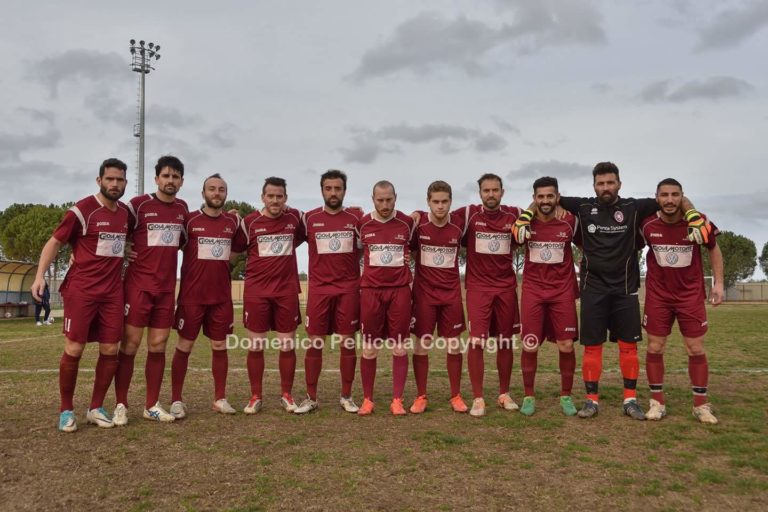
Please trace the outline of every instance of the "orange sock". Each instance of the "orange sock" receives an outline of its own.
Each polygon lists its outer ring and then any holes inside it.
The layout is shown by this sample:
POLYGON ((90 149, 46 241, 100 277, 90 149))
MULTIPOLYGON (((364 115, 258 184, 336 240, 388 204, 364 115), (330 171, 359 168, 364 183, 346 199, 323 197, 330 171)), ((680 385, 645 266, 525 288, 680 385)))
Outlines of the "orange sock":
POLYGON ((586 390, 586 397, 591 400, 597 403, 599 397, 598 390, 598 386, 602 370, 602 344, 599 345, 585 346, 582 367, 582 372, 586 390))
POLYGON ((619 362, 624 384, 623 396, 624 400, 631 399, 636 399, 637 395, 636 388, 639 371, 639 361, 636 343, 631 343, 618 340, 619 350, 619 362))

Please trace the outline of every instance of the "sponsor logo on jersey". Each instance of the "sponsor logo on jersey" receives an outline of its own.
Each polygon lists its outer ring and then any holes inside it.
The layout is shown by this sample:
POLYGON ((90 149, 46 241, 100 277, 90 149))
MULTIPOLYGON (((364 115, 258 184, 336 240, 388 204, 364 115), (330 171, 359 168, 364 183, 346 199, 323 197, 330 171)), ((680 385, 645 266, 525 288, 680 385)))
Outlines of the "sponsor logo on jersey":
POLYGON ((198 259, 205 260, 228 260, 230 255, 231 247, 231 239, 227 238, 207 237, 198 237, 198 259))
POLYGON ((475 224, 477 226, 486 226, 486 223, 481 221, 475 221, 474 225, 475 224))
POLYGON ((655 259, 659 266, 664 267, 680 268, 690 266, 692 262, 694 245, 652 245, 655 259))
POLYGON ((280 256, 288 256, 293 254, 293 234, 276 234, 274 235, 262 235, 257 238, 258 248, 259 255, 263 257, 280 256))
POLYGON ((191 231, 194 232, 205 232, 205 228, 203 227, 193 227, 191 231))
POLYGON ((96 227, 109 226, 110 224, 110 222, 108 221, 100 221, 96 223, 96 227))
POLYGON ((424 266, 438 268, 453 268, 455 264, 457 252, 457 247, 436 246, 422 245, 420 249, 420 263, 424 266))
POLYGON ((376 235, 376 233, 366 233, 363 238, 367 239, 368 238, 375 237, 376 235))
POLYGON ((597 215, 598 213, 598 209, 595 207, 594 206, 591 210, 590 214, 593 215, 597 215))
POLYGON ((598 230, 597 229, 596 225, 592 224, 591 224, 589 225, 588 225, 587 229, 589 233, 594 233, 598 230))
POLYGON ((99 232, 96 250, 96 255, 110 257, 123 257, 124 249, 127 234, 123 233, 99 232))
POLYGON ((431 240, 431 237, 430 237, 426 235, 420 235, 419 238, 421 240, 431 240))
POLYGON ((477 232, 475 235, 475 249, 477 253, 486 254, 500 254, 505 255, 511 253, 511 233, 499 233, 477 232))
POLYGON ((402 245, 390 244, 371 244, 369 247, 369 264, 372 266, 403 266, 404 262, 404 248, 402 245))
POLYGON ((564 262, 565 243, 563 242, 528 241, 528 246, 529 260, 533 263, 556 264, 564 262))
POLYGON ((312 227, 323 227, 326 225, 323 223, 314 223, 313 222, 312 227))
POLYGON ((158 215, 158 213, 156 212, 146 212, 144 215, 145 218, 153 217, 157 217, 158 215))
POLYGON ((354 233, 350 231, 336 231, 332 232, 321 232, 315 233, 315 240, 318 254, 347 253, 353 252, 354 240, 354 233))
POLYGON ((147 242, 148 246, 177 246, 179 245, 182 228, 181 224, 167 223, 151 223, 147 225, 147 242))
POLYGON ((663 238, 663 234, 661 233, 659 233, 653 232, 649 234, 650 239, 651 238, 663 238))

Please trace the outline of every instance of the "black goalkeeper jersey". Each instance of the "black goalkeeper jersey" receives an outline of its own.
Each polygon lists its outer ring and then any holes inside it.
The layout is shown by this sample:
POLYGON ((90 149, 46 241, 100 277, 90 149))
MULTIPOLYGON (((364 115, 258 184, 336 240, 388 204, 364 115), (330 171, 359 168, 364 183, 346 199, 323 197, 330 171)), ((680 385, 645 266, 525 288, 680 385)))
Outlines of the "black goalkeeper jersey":
POLYGON ((596 293, 629 295, 637 292, 640 282, 640 276, 636 238, 641 221, 659 209, 655 199, 619 198, 614 204, 604 205, 596 198, 560 197, 560 204, 564 209, 578 216, 580 236, 583 245, 582 258, 580 264, 580 289, 596 293))

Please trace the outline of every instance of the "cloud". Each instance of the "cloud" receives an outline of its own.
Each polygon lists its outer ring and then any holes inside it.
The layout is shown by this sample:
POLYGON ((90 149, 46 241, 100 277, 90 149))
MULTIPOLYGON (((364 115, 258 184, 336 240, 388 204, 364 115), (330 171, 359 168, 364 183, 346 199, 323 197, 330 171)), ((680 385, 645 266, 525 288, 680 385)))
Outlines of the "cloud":
POLYGON ((32 134, 0 133, 0 162, 19 162, 22 153, 26 151, 51 148, 57 146, 61 139, 61 133, 57 128, 50 127, 42 133, 38 134, 32 134))
POLYGON ((205 143, 216 148, 227 149, 233 147, 236 141, 236 137, 238 130, 234 124, 230 123, 225 123, 214 128, 201 136, 201 142, 205 143))
POLYGON ((56 117, 56 113, 50 110, 42 110, 33 108, 25 107, 17 107, 16 111, 26 116, 34 121, 42 121, 52 126, 54 125, 56 117))
POLYGON ((722 76, 716 76, 701 80, 694 80, 683 83, 673 88, 671 80, 666 80, 654 82, 643 88, 638 95, 641 100, 647 102, 664 102, 679 103, 697 99, 712 100, 718 100, 722 98, 742 96, 755 89, 753 85, 743 80, 732 77, 722 76))
MULTIPOLYGON (((510 181, 516 181, 522 179, 528 180, 531 184, 537 178, 545 176, 551 176, 563 180, 582 179, 586 177, 591 177, 592 166, 570 162, 566 162, 554 160, 543 161, 527 162, 507 174, 506 179, 510 181)), ((530 185, 526 181, 526 187, 530 185)))
POLYGON ((77 49, 66 51, 60 54, 47 57, 27 64, 27 78, 39 82, 48 88, 50 97, 56 98, 60 84, 69 81, 75 82, 83 80, 91 82, 98 82, 115 81, 116 77, 126 76, 130 73, 130 69, 128 60, 116 52, 105 53, 93 50, 77 49))
POLYGON ((696 52, 735 47, 761 30, 768 26, 768 3, 763 0, 754 0, 742 4, 737 7, 720 12, 711 23, 701 29, 698 34, 699 40, 695 47, 696 52))
POLYGON ((355 81, 363 82, 369 79, 391 75, 407 70, 419 75, 427 74, 437 68, 457 68, 469 75, 485 74, 488 70, 486 62, 496 51, 512 52, 518 55, 530 55, 548 46, 575 44, 597 44, 605 41, 605 34, 601 25, 601 16, 590 4, 552 0, 541 0, 536 2, 517 2, 513 4, 505 4, 502 10, 511 12, 514 21, 496 26, 462 16, 450 20, 438 12, 424 12, 400 24, 384 42, 364 53, 359 64, 350 77, 355 81))
POLYGON ((81 170, 70 169, 56 162, 34 160, 30 161, 7 163, 0 163, 0 176, 14 176, 13 180, 5 180, 3 188, 0 194, 0 204, 23 203, 53 203, 58 204, 70 201, 96 191, 95 177, 99 174, 97 169, 81 170), (92 189, 83 189, 83 183, 92 184, 92 189))
POLYGON ((479 152, 491 152, 503 150, 507 145, 507 141, 501 136, 493 132, 486 132, 457 125, 441 124, 427 124, 414 126, 402 123, 382 127, 377 130, 358 128, 352 130, 354 134, 350 146, 338 149, 344 156, 346 162, 367 163, 373 162, 383 153, 398 153, 402 151, 401 144, 426 144, 438 141, 440 151, 445 154, 451 154, 470 147, 479 152))
POLYGON ((521 136, 521 132, 519 128, 502 118, 494 116, 492 116, 492 120, 501 131, 519 136, 521 136))

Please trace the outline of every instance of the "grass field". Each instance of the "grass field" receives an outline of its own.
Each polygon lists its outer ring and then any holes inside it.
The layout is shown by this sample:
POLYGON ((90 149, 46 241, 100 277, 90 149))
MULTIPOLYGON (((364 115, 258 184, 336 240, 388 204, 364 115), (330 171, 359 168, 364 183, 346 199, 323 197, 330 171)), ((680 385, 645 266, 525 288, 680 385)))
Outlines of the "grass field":
MULTIPOLYGON (((62 347, 59 325, 36 328, 30 320, 0 321, 0 509, 17 509, 208 510, 212 509, 407 510, 519 509, 552 511, 567 508, 601 510, 764 510, 768 500, 768 343, 768 305, 727 305, 710 310, 710 332, 706 343, 711 372, 709 392, 721 425, 702 426, 691 416, 687 361, 680 336, 673 336, 666 356, 668 417, 660 422, 639 422, 620 416, 621 391, 616 349, 607 346, 600 415, 592 421, 562 417, 557 402, 559 386, 555 348, 547 343, 539 357, 537 413, 531 418, 490 408, 488 416, 479 420, 450 412, 444 353, 432 352, 429 388, 430 407, 424 415, 392 418, 387 407, 391 383, 389 354, 381 357, 377 379, 377 412, 367 419, 344 413, 338 406, 338 352, 327 352, 320 387, 321 410, 307 416, 291 416, 279 409, 275 351, 267 354, 266 407, 258 416, 221 416, 211 412, 212 386, 208 342, 201 338, 192 354, 185 392, 191 415, 185 420, 164 426, 140 419, 143 402, 143 348, 137 360, 130 405, 131 423, 125 428, 104 430, 84 424, 97 349, 90 345, 82 361, 75 401, 80 429, 76 434, 57 433, 58 390, 56 370, 62 347)), ((244 350, 230 350, 229 401, 241 409, 249 397, 244 350)), ((486 400, 497 396, 494 357, 486 356, 486 400)), ((513 377, 513 398, 522 399, 518 350, 513 377)), ((644 408, 647 404, 647 382, 643 373, 638 387, 644 408)), ((297 373, 294 395, 300 398, 304 388, 303 373, 297 373)), ((574 393, 579 406, 584 387, 577 373, 574 393)), ((170 378, 168 370, 161 397, 168 406, 170 378)), ((415 392, 410 374, 406 395, 409 402, 415 392)), ((471 396, 465 370, 463 396, 471 396)), ((110 392, 106 405, 111 411, 115 396, 110 392)), ((359 377, 353 391, 360 400, 359 377)))

